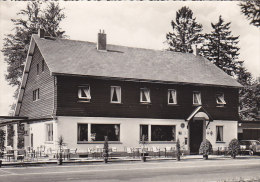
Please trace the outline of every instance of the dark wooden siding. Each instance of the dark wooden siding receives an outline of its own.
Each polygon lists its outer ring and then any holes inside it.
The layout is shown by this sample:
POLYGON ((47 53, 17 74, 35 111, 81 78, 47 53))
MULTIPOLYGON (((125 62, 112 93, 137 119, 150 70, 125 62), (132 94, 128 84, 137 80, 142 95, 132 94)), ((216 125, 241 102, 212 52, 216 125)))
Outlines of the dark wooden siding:
POLYGON ((86 78, 81 77, 57 76, 57 116, 78 116, 101 117, 118 117, 141 118, 163 118, 186 119, 196 107, 192 105, 193 91, 201 91, 203 107, 208 111, 215 120, 238 120, 238 90, 233 88, 221 88, 205 86, 201 86, 181 85, 137 82, 123 81, 107 80, 86 78), (87 103, 79 102, 77 95, 77 87, 83 84, 89 84, 91 88, 91 102, 87 103), (121 86, 122 92, 122 104, 110 104, 110 86, 121 86), (151 104, 140 104, 140 88, 145 87, 150 88, 151 96, 151 104), (177 89, 177 94, 178 106, 167 105, 167 89, 177 89), (215 94, 222 91, 225 95, 225 99, 227 103, 225 107, 217 107, 215 94))
POLYGON ((38 118, 49 117, 52 115, 54 107, 54 77, 50 75, 50 71, 48 67, 44 61, 44 72, 42 72, 42 62, 43 58, 37 46, 36 46, 34 51, 30 68, 24 94, 20 111, 19 116, 26 116, 30 118, 38 118), (33 101, 33 90, 38 89, 39 87, 40 93, 40 99, 36 101, 33 101), (39 75, 37 75, 36 65, 39 64, 39 75))
POLYGON ((245 140, 259 140, 260 138, 260 129, 243 129, 242 139, 245 140))

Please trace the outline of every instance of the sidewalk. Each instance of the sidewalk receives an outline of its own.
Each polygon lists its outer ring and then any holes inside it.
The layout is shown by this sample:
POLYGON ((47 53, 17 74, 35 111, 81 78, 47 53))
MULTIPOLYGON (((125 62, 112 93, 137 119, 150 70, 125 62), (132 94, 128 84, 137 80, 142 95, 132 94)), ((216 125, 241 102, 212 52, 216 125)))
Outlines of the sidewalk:
MULTIPOLYGON (((25 166, 37 166, 49 164, 57 164, 57 159, 41 158, 37 159, 33 160, 35 161, 25 161, 27 160, 21 161, 11 161, 9 162, 2 159, 2 167, 9 166, 14 166, 18 167, 25 166)), ((63 160, 64 165, 67 164, 78 164, 97 163, 104 162, 102 158, 94 158, 96 159, 90 158, 72 158, 69 160, 63 160)), ((113 157, 109 159, 109 162, 130 162, 141 161, 140 157, 133 158, 127 157, 113 157)), ((203 160, 203 159, 202 155, 187 155, 181 157, 181 161, 186 161, 203 160)), ((220 156, 214 155, 210 155, 208 160, 233 160, 230 156, 218 155, 220 156)), ((172 160, 176 161, 176 158, 168 157, 148 157, 147 162, 152 161, 157 161, 172 160)), ((237 159, 260 159, 260 156, 237 156, 237 159)))

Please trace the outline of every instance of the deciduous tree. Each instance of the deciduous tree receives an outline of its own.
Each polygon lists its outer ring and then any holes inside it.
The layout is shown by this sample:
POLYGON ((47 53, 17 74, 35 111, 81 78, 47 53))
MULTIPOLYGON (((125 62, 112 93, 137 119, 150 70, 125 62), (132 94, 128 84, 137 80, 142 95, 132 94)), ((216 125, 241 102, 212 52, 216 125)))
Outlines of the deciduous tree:
MULTIPOLYGON (((28 3, 25 9, 21 10, 17 13, 18 19, 10 19, 14 24, 14 32, 7 35, 5 37, 2 51, 4 55, 8 66, 7 71, 6 79, 10 85, 18 87, 20 85, 24 67, 25 62, 30 43, 31 35, 37 33, 37 29, 40 27, 44 28, 47 33, 51 36, 56 37, 60 37, 64 36, 64 31, 62 31, 60 27, 60 23, 65 17, 63 11, 60 7, 58 3, 53 2, 43 3, 45 4, 35 1, 28 3)), ((16 97, 18 92, 13 95, 16 97)))

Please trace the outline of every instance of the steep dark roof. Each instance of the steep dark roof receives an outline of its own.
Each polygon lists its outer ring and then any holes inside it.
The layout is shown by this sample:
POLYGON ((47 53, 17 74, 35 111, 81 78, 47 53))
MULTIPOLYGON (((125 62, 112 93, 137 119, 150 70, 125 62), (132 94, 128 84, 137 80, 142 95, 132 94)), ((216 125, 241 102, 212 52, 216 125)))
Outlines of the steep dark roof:
POLYGON ((131 79, 159 81, 183 83, 201 84, 240 87, 241 85, 206 59, 202 57, 187 53, 179 53, 167 51, 162 51, 111 45, 107 45, 107 51, 98 51, 96 48, 96 43, 63 39, 55 39, 53 40, 40 38, 36 35, 32 35, 43 56, 52 74, 66 74, 96 76, 131 79))

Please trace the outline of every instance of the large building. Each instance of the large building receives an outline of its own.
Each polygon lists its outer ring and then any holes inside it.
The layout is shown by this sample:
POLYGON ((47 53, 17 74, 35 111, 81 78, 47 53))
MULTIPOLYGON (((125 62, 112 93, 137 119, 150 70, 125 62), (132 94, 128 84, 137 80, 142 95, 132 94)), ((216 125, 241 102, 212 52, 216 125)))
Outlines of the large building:
MULTIPOLYGON (((56 149, 58 137, 62 135, 68 148, 83 151, 103 144, 104 136, 107 136, 111 147, 116 147, 119 152, 128 147, 138 147, 143 135, 148 147, 157 146, 163 148, 169 146, 174 147, 178 138, 184 151, 196 154, 203 139, 208 139, 212 144, 215 150, 220 147, 226 147, 233 138, 237 138, 238 104, 238 91, 241 85, 205 58, 193 54, 135 48, 106 44, 106 33, 100 32, 96 43, 46 37, 41 29, 38 35, 32 36, 15 113, 17 117, 27 117, 22 122, 26 134, 24 138, 24 145, 36 148, 42 146, 51 149, 56 149)), ((19 121, 15 123, 14 130, 18 130, 19 121)))

